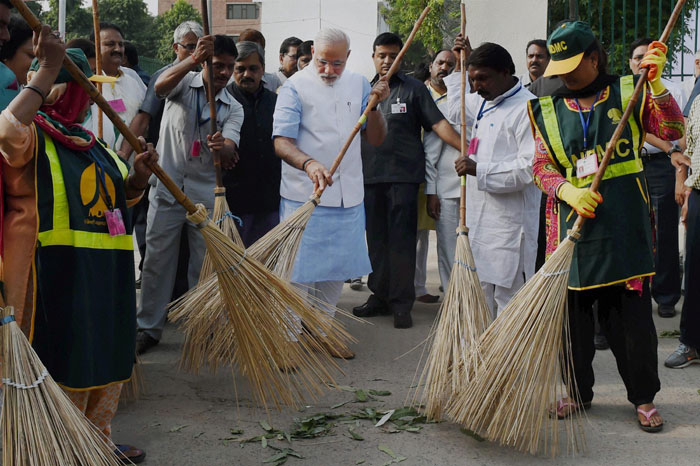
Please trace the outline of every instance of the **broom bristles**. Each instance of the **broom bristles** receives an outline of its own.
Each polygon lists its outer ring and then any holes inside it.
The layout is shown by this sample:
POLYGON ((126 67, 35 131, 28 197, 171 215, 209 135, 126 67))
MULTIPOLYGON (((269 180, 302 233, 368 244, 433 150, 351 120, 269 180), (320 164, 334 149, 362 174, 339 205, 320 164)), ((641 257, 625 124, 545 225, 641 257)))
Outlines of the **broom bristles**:
POLYGON ((199 205, 198 212, 187 216, 189 220, 201 228, 218 280, 218 286, 209 287, 209 299, 222 301, 231 328, 228 332, 231 338, 229 346, 234 363, 249 380, 254 397, 266 407, 272 402, 278 408, 282 405, 299 406, 307 393, 314 397, 326 386, 334 382, 329 369, 340 369, 335 362, 316 339, 302 339, 297 344, 289 341, 289 334, 299 331, 298 318, 302 319, 306 327, 315 334, 322 335, 332 344, 342 345, 352 339, 340 323, 323 312, 314 311, 292 286, 268 270, 244 250, 237 246, 207 219, 206 209, 199 205), (278 367, 298 367, 294 375, 283 373, 278 367), (217 287, 221 298, 215 297, 217 287))
POLYGON ((139 357, 135 354, 135 358, 131 376, 129 380, 123 383, 120 399, 120 402, 128 403, 133 401, 137 401, 145 391, 145 381, 143 367, 139 357))
POLYGON ((471 380, 481 358, 478 344, 479 338, 491 322, 491 315, 478 278, 472 252, 465 227, 459 227, 455 254, 455 261, 449 279, 447 292, 441 306, 439 315, 432 327, 433 341, 418 387, 423 386, 422 403, 425 407, 424 412, 430 419, 441 420, 445 405, 455 394, 460 393, 471 380))
POLYGON ((571 356, 568 330, 567 289, 572 256, 575 242, 567 237, 543 267, 523 286, 480 339, 480 349, 484 358, 471 384, 453 398, 448 414, 458 423, 492 441, 533 454, 549 451, 554 457, 560 450, 560 429, 563 422, 567 440, 567 448, 576 451, 586 447, 580 415, 571 416, 566 422, 549 415, 559 398, 568 396, 580 403, 571 371, 571 356))
POLYGON ((0 327, 2 336, 3 354, 2 374, 3 378, 2 440, 3 464, 10 465, 76 465, 120 466, 124 463, 114 452, 116 446, 98 430, 76 407, 51 377, 26 338, 14 320, 12 308, 4 308, 1 313, 7 322, 0 327))
MULTIPOLYGON (((223 187, 217 187, 214 189, 215 199, 214 208, 212 216, 212 220, 220 229, 223 233, 233 241, 233 243, 243 248, 244 246, 243 242, 234 221, 234 217, 231 212, 225 196, 226 189, 223 187)), ((213 273, 213 265, 212 265, 209 252, 207 251, 203 260, 199 280, 201 282, 213 273)))

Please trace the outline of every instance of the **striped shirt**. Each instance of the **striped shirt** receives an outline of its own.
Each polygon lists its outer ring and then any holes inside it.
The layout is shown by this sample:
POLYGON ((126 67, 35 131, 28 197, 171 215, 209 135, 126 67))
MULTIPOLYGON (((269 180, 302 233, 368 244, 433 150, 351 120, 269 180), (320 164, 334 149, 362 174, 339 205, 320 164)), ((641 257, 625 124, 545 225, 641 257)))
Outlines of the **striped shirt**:
POLYGON ((690 156, 691 162, 691 171, 685 183, 689 187, 700 190, 700 147, 696 146, 700 143, 700 98, 696 98, 693 103, 689 114, 686 133, 687 143, 686 155, 690 156))

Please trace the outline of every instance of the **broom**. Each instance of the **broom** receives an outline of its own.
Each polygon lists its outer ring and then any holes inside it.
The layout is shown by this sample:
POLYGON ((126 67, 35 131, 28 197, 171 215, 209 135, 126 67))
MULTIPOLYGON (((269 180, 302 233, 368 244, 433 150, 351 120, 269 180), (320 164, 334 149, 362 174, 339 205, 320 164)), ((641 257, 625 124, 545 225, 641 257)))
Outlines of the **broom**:
MULTIPOLYGON (((483 335, 480 342, 484 360, 474 380, 463 393, 459 394, 448 413, 458 423, 492 441, 534 454, 548 450, 554 457, 559 451, 559 430, 557 416, 550 416, 550 411, 559 397, 568 396, 581 404, 573 377, 568 320, 567 295, 569 274, 574 248, 585 219, 579 216, 567 237, 538 272, 519 291, 483 335)), ((648 69, 644 69, 621 119, 612 137, 590 189, 597 191, 616 145, 647 81, 648 69)), ((569 448, 575 450, 585 448, 585 439, 580 416, 570 417, 565 427, 569 448)), ((660 40, 666 42, 686 0, 678 0, 660 40)))
MULTIPOLYGON (((227 311, 215 300, 209 300, 210 292, 213 288, 212 283, 200 282, 199 286, 169 305, 169 316, 173 322, 180 322, 186 336, 181 358, 181 367, 196 373, 202 365, 208 364, 214 368, 220 363, 226 363, 231 353, 225 342, 229 340, 230 329, 227 329, 223 317, 227 311), (221 351, 215 351, 211 345, 217 346, 221 351)), ((247 251, 248 255, 258 260, 279 277, 289 280, 305 228, 308 223, 315 208, 319 203, 323 189, 317 189, 311 196, 309 200, 252 245, 247 251)), ((330 168, 331 176, 335 173, 350 145, 366 120, 370 111, 378 103, 378 99, 373 93, 366 108, 330 168)), ((412 31, 384 79, 388 81, 398 69, 401 61, 422 23, 430 10, 428 5, 418 19, 412 31)), ((300 290, 304 299, 318 307, 328 307, 329 305, 300 290)), ((296 328, 290 335, 298 334, 301 329, 299 318, 295 318, 296 328)), ((312 334, 324 334, 309 328, 312 334)), ((337 313, 348 314, 336 308, 337 313)), ((308 327, 306 320, 302 318, 304 325, 308 327)))
POLYGON ((115 453, 116 446, 98 430, 70 400, 49 374, 16 322, 12 307, 1 308, 0 333, 2 337, 2 397, 3 401, 2 418, 2 456, 4 465, 84 465, 117 466, 124 464, 115 453))
MULTIPOLYGON (((424 385, 422 400, 426 416, 432 419, 439 420, 442 416, 444 406, 451 397, 461 392, 470 381, 480 360, 478 349, 478 339, 491 322, 491 315, 481 287, 468 237, 468 229, 466 225, 466 178, 462 175, 460 198, 460 224, 457 230, 457 242, 454 263, 450 276, 447 292, 440 309, 440 316, 431 330, 433 341, 419 385, 424 385)), ((465 101, 466 82, 465 51, 460 50, 461 74, 461 157, 467 156, 465 101)), ((465 33, 465 5, 461 2, 461 34, 465 33)))
MULTIPOLYGON (((270 403, 299 406, 305 393, 318 394, 327 385, 334 382, 328 370, 339 368, 330 356, 322 352, 318 342, 304 341, 291 345, 287 340, 288 333, 295 330, 294 318, 298 315, 315 331, 326 334, 329 341, 340 344, 351 339, 340 323, 316 312, 302 299, 290 285, 273 274, 257 261, 250 258, 242 248, 236 245, 210 221, 205 208, 192 202, 156 162, 151 162, 148 167, 185 209, 189 220, 200 228, 211 257, 218 280, 218 286, 234 327, 237 344, 236 363, 251 383, 253 396, 266 406, 270 403), (277 367, 291 361, 300 361, 296 379, 280 373, 277 367)), ((66 69, 100 107, 134 148, 141 147, 139 141, 75 64, 66 56, 63 63, 66 69)), ((34 31, 41 31, 41 23, 21 0, 10 0, 34 31)))
MULTIPOLYGON (((95 59, 95 70, 96 74, 101 75, 102 73, 101 40, 100 33, 100 25, 98 8, 98 4, 97 0, 92 0, 93 18, 93 24, 95 39, 95 50, 96 54, 95 59)), ((98 106, 97 119, 97 135, 101 140, 103 137, 103 111, 98 106)), ((102 83, 97 82, 97 88, 100 93, 102 93, 102 83)))

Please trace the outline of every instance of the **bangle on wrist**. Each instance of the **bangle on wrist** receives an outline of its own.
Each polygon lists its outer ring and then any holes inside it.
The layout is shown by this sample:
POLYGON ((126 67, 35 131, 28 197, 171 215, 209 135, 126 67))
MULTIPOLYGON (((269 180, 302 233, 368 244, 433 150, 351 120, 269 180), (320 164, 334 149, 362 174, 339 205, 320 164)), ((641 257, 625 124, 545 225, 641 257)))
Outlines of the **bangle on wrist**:
POLYGON ((306 170, 306 167, 308 163, 314 160, 314 159, 310 157, 304 161, 301 167, 301 170, 304 171, 306 170))
POLYGON ((46 99, 46 95, 44 91, 42 90, 37 86, 30 84, 28 84, 23 87, 26 89, 28 89, 35 92, 36 93, 41 97, 42 101, 42 105, 44 104, 46 99))
POLYGON ((669 95, 670 95, 670 91, 667 89, 666 89, 658 95, 652 95, 652 99, 660 99, 669 95))

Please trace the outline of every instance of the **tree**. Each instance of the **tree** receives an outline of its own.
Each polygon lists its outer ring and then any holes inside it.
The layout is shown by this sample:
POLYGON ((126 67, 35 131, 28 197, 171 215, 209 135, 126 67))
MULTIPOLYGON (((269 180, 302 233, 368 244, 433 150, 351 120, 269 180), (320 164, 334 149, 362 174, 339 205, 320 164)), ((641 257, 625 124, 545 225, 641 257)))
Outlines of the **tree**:
MULTIPOLYGON (((91 12, 81 7, 81 0, 67 0, 66 5, 66 36, 67 40, 79 37, 87 37, 93 30, 91 12)), ((58 30, 58 0, 49 0, 49 8, 42 16, 42 21, 50 26, 54 30, 58 30)))
MULTIPOLYGON (((625 74, 629 73, 628 62, 628 47, 635 40, 642 37, 659 38, 676 3, 674 0, 646 2, 642 0, 617 1, 585 0, 549 0, 548 30, 551 31, 558 22, 575 17, 577 11, 579 20, 588 21, 597 38, 601 41, 609 56, 609 72, 625 74)), ((684 45, 684 39, 688 35, 698 6, 697 2, 687 2, 668 42, 669 50, 667 55, 669 64, 667 71, 672 69, 674 58, 691 51, 684 45)))
POLYGON ((382 7, 381 12, 391 30, 404 39, 408 37, 414 26, 416 21, 428 3, 431 5, 431 9, 418 32, 414 41, 407 51, 403 64, 403 68, 414 67, 421 63, 426 61, 426 56, 430 55, 443 48, 451 48, 453 39, 459 31, 460 23, 460 0, 387 0, 388 7, 382 7))
POLYGON ((158 38, 156 56, 160 61, 171 62, 174 58, 174 54, 172 46, 173 33, 177 26, 183 22, 190 20, 196 21, 201 24, 201 16, 198 10, 184 0, 178 0, 170 9, 156 18, 155 23, 158 38))

